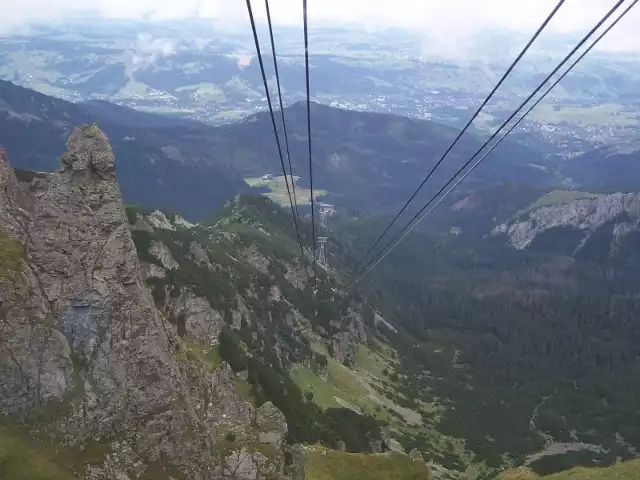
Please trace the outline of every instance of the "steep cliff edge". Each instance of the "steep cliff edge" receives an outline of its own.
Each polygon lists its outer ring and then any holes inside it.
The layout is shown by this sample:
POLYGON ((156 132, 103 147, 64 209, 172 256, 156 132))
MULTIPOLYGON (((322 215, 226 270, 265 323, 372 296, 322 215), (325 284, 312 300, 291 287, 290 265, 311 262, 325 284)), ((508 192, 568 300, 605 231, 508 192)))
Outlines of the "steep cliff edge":
POLYGON ((600 246, 613 255, 632 237, 640 232, 640 193, 615 193, 610 195, 579 199, 567 203, 547 206, 535 209, 512 220, 499 225, 493 231, 493 235, 506 234, 511 245, 518 249, 525 249, 544 239, 544 235, 551 235, 562 230, 565 242, 560 242, 555 237, 553 242, 548 241, 544 244, 566 245, 571 253, 576 253, 588 245, 591 239, 598 239, 600 246), (601 244, 607 239, 607 245, 601 244), (567 240, 568 235, 572 238, 567 240))
POLYGON ((50 175, 35 176, 28 182, 19 182, 0 151, 0 300, 0 412, 6 428, 45 442, 56 457, 73 459, 65 464, 78 478, 123 480, 145 476, 156 479, 283 478, 286 424, 281 413, 267 403, 258 410, 240 396, 236 388, 235 375, 225 362, 213 371, 190 354, 175 328, 157 309, 144 281, 115 174, 115 160, 106 137, 94 125, 74 129, 58 170, 50 175))

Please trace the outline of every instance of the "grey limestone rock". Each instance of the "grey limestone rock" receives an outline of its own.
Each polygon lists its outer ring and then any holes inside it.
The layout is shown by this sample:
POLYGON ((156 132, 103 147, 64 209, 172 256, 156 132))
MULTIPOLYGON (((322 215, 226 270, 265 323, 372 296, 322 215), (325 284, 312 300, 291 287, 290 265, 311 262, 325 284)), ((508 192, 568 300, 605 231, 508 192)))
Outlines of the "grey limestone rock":
POLYGON ((418 449, 417 448, 413 448, 409 453, 409 457, 415 460, 422 459, 423 459, 422 455, 418 449))
POLYGON ((369 442, 369 451, 372 453, 382 453, 383 451, 383 444, 382 440, 373 440, 369 442))
POLYGON ((246 262, 252 265, 262 273, 267 274, 271 261, 261 253, 259 251, 255 245, 251 245, 243 250, 243 257, 246 262))
POLYGON ((405 451, 400 442, 394 439, 389 439, 386 443, 387 448, 392 451, 401 453, 405 453, 405 451))
POLYGON ((283 413, 270 402, 265 402, 257 411, 256 418, 256 422, 259 432, 259 439, 261 443, 270 444, 279 449, 282 448, 287 430, 286 420, 283 413))
POLYGON ((350 309, 347 316, 346 320, 349 331, 349 333, 359 341, 366 342, 368 337, 362 315, 360 312, 350 309))
POLYGON ((161 242, 153 241, 149 249, 149 254, 153 255, 161 264, 165 269, 169 270, 173 270, 178 269, 179 265, 174 259, 169 249, 166 245, 161 242))
POLYGON ((296 444, 290 447, 291 459, 291 468, 290 480, 305 480, 306 476, 304 468, 304 449, 300 444, 296 444))
POLYGON ((173 318, 183 318, 186 332, 189 336, 209 345, 216 343, 221 330, 224 324, 224 320, 220 312, 212 308, 211 305, 207 299, 196 295, 192 291, 182 288, 180 294, 170 299, 166 307, 166 311, 169 316, 173 318))
POLYGON ((525 218, 501 224, 494 228, 493 235, 506 234, 511 244, 518 249, 523 249, 528 247, 537 235, 554 227, 572 227, 585 231, 585 239, 595 230, 607 222, 614 221, 624 213, 629 219, 619 223, 614 230, 614 236, 617 242, 620 237, 632 231, 640 230, 640 194, 634 193, 614 193, 614 194, 598 197, 581 199, 565 204, 552 205, 539 208, 528 213, 525 218))
POLYGON ((190 244, 189 249, 191 255, 194 260, 201 265, 212 269, 213 267, 210 261, 207 250, 200 242, 195 241, 190 244))
POLYGON ((352 336, 349 332, 338 332, 333 336, 332 349, 333 356, 339 363, 352 362, 355 360, 355 345, 352 336))
MULTIPOLYGON (((286 426, 275 408, 267 405, 259 414, 237 394, 234 374, 225 362, 215 373, 208 373, 202 364, 187 360, 174 327, 158 312, 144 281, 115 174, 115 160, 106 137, 93 125, 73 130, 59 169, 53 174, 19 185, 0 150, 0 231, 18 246, 25 256, 18 255, 11 272, 0 276, 0 414, 8 414, 32 430, 32 436, 43 435, 68 447, 81 447, 88 438, 110 446, 104 457, 87 464, 84 478, 98 480, 124 480, 134 478, 159 462, 195 480, 210 480, 221 478, 217 433, 224 424, 243 430, 255 429, 256 418, 271 422, 275 433, 264 439, 281 447, 286 426), (46 425, 28 423, 33 407, 50 413, 46 425)), ((209 315, 210 308, 193 298, 185 299, 181 308, 191 311, 190 329, 207 338, 216 335, 215 329, 199 331, 200 315, 209 315)), ((264 461, 256 452, 250 452, 257 470, 280 472, 279 456, 264 461)), ((239 468, 248 480, 255 471, 252 465, 239 468)), ((176 266, 164 257, 165 269, 176 266)))

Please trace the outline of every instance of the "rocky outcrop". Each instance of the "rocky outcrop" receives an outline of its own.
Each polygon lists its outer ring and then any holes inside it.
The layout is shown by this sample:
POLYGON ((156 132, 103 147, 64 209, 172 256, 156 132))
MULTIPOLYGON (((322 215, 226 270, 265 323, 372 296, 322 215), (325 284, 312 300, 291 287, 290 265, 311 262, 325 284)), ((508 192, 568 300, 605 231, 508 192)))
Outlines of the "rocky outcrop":
POLYGON ((422 455, 420 452, 417 448, 413 448, 409 453, 409 457, 415 460, 418 460, 423 459, 422 455))
POLYGON ((213 267, 208 256, 207 250, 201 243, 197 242, 192 242, 189 247, 190 253, 193 259, 199 264, 208 268, 213 268, 213 267))
POLYGON ((141 262, 141 266, 143 277, 146 280, 153 278, 161 279, 166 277, 166 273, 165 269, 161 266, 154 263, 141 262))
POLYGON ((353 309, 349 309, 345 320, 350 334, 358 341, 362 342, 366 342, 368 337, 365 324, 361 313, 353 309))
MULTIPOLYGON (((95 125, 74 129, 57 173, 19 184, 0 151, 0 228, 9 241, 19 246, 10 270, 0 274, 0 413, 10 415, 31 431, 32 436, 44 436, 67 448, 82 447, 88 439, 107 444, 103 457, 87 460, 84 478, 95 480, 129 480, 159 464, 166 466, 153 478, 168 479, 170 472, 200 480, 229 477, 229 459, 249 450, 257 468, 234 469, 234 479, 260 479, 263 471, 278 475, 282 470, 283 426, 277 413, 271 405, 256 412, 236 391, 234 374, 225 362, 213 374, 188 355, 173 326, 159 313, 144 282, 115 175, 115 161, 107 139, 95 125), (231 450, 222 444, 219 433, 230 428, 242 438, 260 437, 249 433, 260 431, 270 447, 267 454, 249 444, 236 443, 231 450), (46 416, 47 422, 35 422, 35 413, 46 416)), ((159 249, 165 269, 176 267, 159 249)), ((192 314, 190 327, 196 332, 200 317, 192 314)), ((214 335, 215 331, 205 330, 202 335, 214 335)), ((193 305, 186 310, 199 310, 193 305)))
POLYGON ((356 345, 353 340, 352 335, 348 332, 339 332, 334 334, 332 344, 332 355, 334 359, 341 363, 351 364, 355 361, 356 345))
POLYGON ((405 453, 405 451, 400 442, 394 439, 389 439, 385 444, 387 448, 391 451, 397 452, 400 453, 405 453))
POLYGON ((267 274, 269 267, 270 263, 269 259, 259 252, 259 251, 255 245, 246 248, 243 254, 243 259, 248 263, 252 265, 262 273, 267 274))
POLYGON ((367 330, 361 313, 357 310, 353 308, 349 308, 344 316, 338 320, 331 321, 331 325, 337 329, 345 329, 334 334, 332 339, 331 348, 332 357, 339 362, 347 365, 355 363, 356 352, 358 343, 366 342, 368 338, 367 330))
POLYGON ((632 231, 640 231, 640 194, 634 193, 630 194, 617 193, 609 195, 576 200, 570 203, 548 206, 537 209, 527 214, 526 218, 498 225, 493 231, 494 235, 503 234, 507 235, 511 244, 518 249, 526 249, 539 234, 556 227, 571 227, 584 231, 586 239, 593 232, 608 222, 616 222, 614 230, 614 242, 619 242, 620 238, 632 231))
POLYGON ((165 212, 158 210, 145 214, 141 212, 136 212, 134 221, 132 221, 132 227, 137 230, 142 230, 151 232, 155 229, 161 229, 174 231, 182 229, 192 229, 198 225, 194 224, 177 215, 173 214, 169 217, 165 212))
POLYGON ((163 243, 157 241, 153 241, 150 246, 149 253, 158 260, 165 269, 169 270, 173 270, 178 269, 179 265, 174 259, 169 248, 163 243))
POLYGON ((256 422, 259 432, 259 439, 261 444, 269 444, 279 450, 283 447, 284 437, 287 431, 287 426, 285 416, 270 402, 265 402, 257 411, 256 422))
POLYGON ((170 297, 165 310, 169 318, 179 320, 180 324, 184 326, 184 330, 189 336, 209 345, 217 343, 218 338, 224 324, 224 320, 220 312, 212 308, 210 303, 204 298, 196 295, 188 289, 181 289, 180 295, 170 297))
POLYGON ((298 444, 291 446, 290 452, 292 460, 290 470, 291 470, 290 475, 291 480, 305 480, 306 477, 304 467, 304 450, 302 446, 298 444))
POLYGON ((377 313, 374 313, 374 327, 379 328, 383 327, 394 332, 395 333, 397 333, 397 329, 377 313))
POLYGON ((287 265, 285 274, 284 275, 285 279, 289 282, 296 288, 303 289, 310 275, 310 267, 303 267, 291 265, 287 265))

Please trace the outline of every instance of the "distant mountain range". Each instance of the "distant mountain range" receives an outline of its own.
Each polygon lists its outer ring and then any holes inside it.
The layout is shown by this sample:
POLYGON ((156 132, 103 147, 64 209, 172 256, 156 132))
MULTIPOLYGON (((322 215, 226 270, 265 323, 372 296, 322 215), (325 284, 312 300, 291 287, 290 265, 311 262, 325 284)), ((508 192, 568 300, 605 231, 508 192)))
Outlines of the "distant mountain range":
POLYGON ((66 139, 74 125, 97 123, 108 133, 115 153, 119 159, 117 174, 126 202, 140 203, 177 210, 194 219, 207 214, 239 192, 250 190, 239 174, 230 167, 210 158, 216 153, 190 141, 193 135, 202 136, 202 126, 196 125, 194 129, 189 122, 176 122, 160 117, 154 117, 127 109, 124 124, 114 111, 120 107, 107 106, 104 112, 101 104, 92 104, 87 107, 44 95, 0 80, 0 143, 7 150, 15 167, 41 171, 51 171, 57 167, 58 159, 65 149, 66 139))
MULTIPOLYGON (((126 201, 175 210, 192 219, 202 217, 237 193, 250 190, 243 178, 279 173, 280 166, 270 118, 267 113, 260 113, 236 124, 214 127, 190 121, 144 113, 104 102, 94 101, 84 104, 74 104, 5 82, 0 82, 0 144, 4 145, 17 167, 51 172, 64 148, 65 139, 73 125, 96 123, 111 137, 115 154, 120 158, 118 174, 126 201)), ((396 207, 429 170, 456 134, 454 129, 431 122, 379 114, 348 111, 316 104, 312 104, 313 162, 316 188, 328 191, 327 199, 343 206, 373 211, 396 207)), ((471 179, 471 183, 510 180, 541 183, 554 182, 547 160, 537 152, 507 141, 490 161, 471 179)), ((309 186, 306 128, 306 107, 298 102, 286 110, 294 175, 301 176, 301 186, 309 186)), ((479 139, 471 136, 463 139, 433 180, 440 183, 481 145, 479 139)))
MULTIPOLYGON (((269 174, 278 175, 281 169, 270 117, 264 111, 237 123, 215 127, 192 121, 141 112, 102 101, 74 104, 0 80, 0 144, 4 145, 16 167, 44 171, 52 171, 65 147, 65 139, 72 127, 79 124, 96 123, 108 134, 119 161, 118 175, 126 202, 177 211, 192 220, 202 218, 237 194, 252 191, 245 179, 269 174)), ((397 210, 435 164, 457 133, 456 129, 429 121, 389 115, 345 110, 312 103, 312 155, 315 188, 326 193, 324 199, 341 207, 372 213, 397 210)), ((636 182, 638 152, 611 155, 610 150, 600 150, 569 160, 562 160, 506 139, 460 187, 462 193, 495 184, 506 183, 526 184, 538 188, 560 187, 566 184, 603 193, 621 190, 632 191, 636 182)), ((296 103, 285 110, 292 164, 300 187, 309 188, 309 180, 306 121, 306 105, 296 103)), ((416 201, 424 203, 481 145, 482 138, 469 134, 462 139, 436 172, 416 201)))

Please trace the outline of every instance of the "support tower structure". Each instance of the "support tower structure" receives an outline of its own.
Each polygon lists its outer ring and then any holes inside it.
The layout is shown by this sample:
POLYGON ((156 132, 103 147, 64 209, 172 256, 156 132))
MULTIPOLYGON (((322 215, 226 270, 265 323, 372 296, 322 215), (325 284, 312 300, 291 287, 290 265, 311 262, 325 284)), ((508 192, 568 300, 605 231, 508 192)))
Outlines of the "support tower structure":
POLYGON ((335 213, 335 209, 334 205, 319 202, 320 225, 321 229, 321 236, 318 236, 317 240, 318 244, 318 256, 317 263, 323 268, 328 268, 328 261, 326 251, 326 245, 328 241, 327 232, 327 218, 329 218, 335 213))

